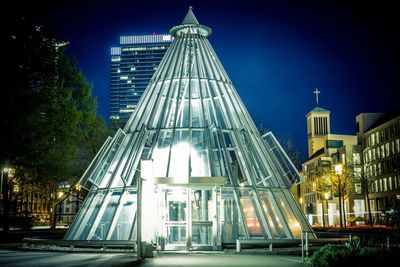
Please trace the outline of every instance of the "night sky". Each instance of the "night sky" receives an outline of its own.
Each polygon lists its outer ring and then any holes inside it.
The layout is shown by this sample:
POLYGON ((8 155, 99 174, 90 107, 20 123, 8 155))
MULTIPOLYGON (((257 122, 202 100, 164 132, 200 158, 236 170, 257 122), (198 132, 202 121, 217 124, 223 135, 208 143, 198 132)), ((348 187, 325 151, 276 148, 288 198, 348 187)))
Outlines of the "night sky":
POLYGON ((84 74, 93 85, 93 94, 97 97, 99 114, 108 120, 109 104, 110 47, 119 45, 119 36, 159 33, 167 33, 172 26, 180 24, 186 13, 189 5, 193 6, 195 14, 200 23, 211 27, 213 31, 210 41, 256 124, 271 130, 278 138, 291 139, 300 150, 304 160, 307 153, 306 124, 306 114, 316 106, 314 91, 317 86, 320 91, 320 106, 331 111, 331 132, 339 134, 355 134, 355 115, 365 112, 387 112, 399 107, 400 47, 400 18, 394 4, 373 2, 369 4, 362 2, 349 4, 350 1, 258 1, 249 0, 243 1, 170 1, 124 1, 120 0, 106 1, 71 1, 37 2, 36 6, 28 6, 20 2, 13 8, 16 13, 27 14, 42 22, 49 28, 56 32, 61 40, 69 41, 68 53, 76 58, 84 74))

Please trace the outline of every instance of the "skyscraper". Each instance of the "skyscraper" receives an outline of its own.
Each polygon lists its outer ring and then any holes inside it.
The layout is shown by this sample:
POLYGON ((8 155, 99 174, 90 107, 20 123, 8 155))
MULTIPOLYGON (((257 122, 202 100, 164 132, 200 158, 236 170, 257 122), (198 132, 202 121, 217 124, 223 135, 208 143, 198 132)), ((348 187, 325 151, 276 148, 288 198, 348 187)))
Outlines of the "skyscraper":
POLYGON ((141 245, 141 240, 155 243, 160 250, 200 250, 221 249, 222 245, 235 243, 237 239, 300 239, 302 231, 313 232, 288 188, 299 178, 297 172, 291 172, 286 168, 288 159, 272 134, 263 140, 227 74, 207 38, 211 33, 211 28, 199 24, 190 8, 181 25, 175 26, 169 31, 175 37, 137 107, 124 128, 119 130, 114 137, 107 140, 79 182, 90 191, 81 210, 66 236, 66 240, 134 240, 141 245))
POLYGON ((155 34, 151 35, 131 36, 120 36, 120 46, 111 48, 111 65, 110 88, 110 120, 118 120, 124 125, 136 107, 146 87, 173 39, 169 34, 155 34))

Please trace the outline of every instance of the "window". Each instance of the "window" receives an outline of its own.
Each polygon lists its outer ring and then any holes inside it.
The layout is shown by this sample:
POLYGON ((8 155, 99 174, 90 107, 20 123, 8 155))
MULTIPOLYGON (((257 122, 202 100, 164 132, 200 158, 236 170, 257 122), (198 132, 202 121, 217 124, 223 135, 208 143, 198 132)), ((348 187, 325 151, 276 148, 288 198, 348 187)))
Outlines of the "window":
POLYGON ((386 156, 389 156, 390 154, 389 143, 386 143, 385 146, 385 150, 386 156))
POLYGON ((361 164, 361 160, 360 155, 359 153, 353 153, 353 163, 356 164, 361 164))
POLYGON ((381 157, 379 146, 375 148, 376 151, 376 155, 377 159, 380 159, 381 157))
POLYGON ((354 200, 354 212, 356 217, 362 217, 364 215, 365 211, 365 209, 364 200, 354 200))
POLYGON ((355 190, 355 194, 362 194, 362 190, 361 183, 355 183, 354 186, 355 190))
POLYGON ((343 141, 341 140, 327 140, 327 148, 338 148, 343 146, 343 141))
POLYGON ((66 207, 65 209, 65 213, 69 213, 69 207, 66 207))
POLYGON ((393 186, 392 188, 392 177, 388 177, 388 190, 392 190, 393 186))
POLYGON ((386 192, 387 190, 387 180, 386 176, 383 180, 383 191, 386 192))

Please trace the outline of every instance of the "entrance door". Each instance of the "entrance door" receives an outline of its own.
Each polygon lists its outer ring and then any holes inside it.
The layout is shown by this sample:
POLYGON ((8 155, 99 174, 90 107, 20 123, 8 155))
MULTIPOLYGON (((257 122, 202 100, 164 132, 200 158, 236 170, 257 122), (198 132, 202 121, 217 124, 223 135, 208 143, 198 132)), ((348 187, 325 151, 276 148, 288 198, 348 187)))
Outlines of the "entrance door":
POLYGON ((187 195, 187 188, 175 188, 173 189, 165 189, 166 204, 165 211, 166 211, 165 222, 165 235, 166 233, 165 248, 167 250, 175 250, 186 249, 187 245, 187 239, 188 225, 187 223, 188 219, 187 212, 188 214, 187 195))
POLYGON ((161 227, 158 232, 158 245, 161 250, 210 250, 217 249, 216 245, 219 244, 217 236, 216 205, 216 189, 195 188, 187 187, 164 187, 159 195, 159 211, 161 227))
POLYGON ((216 226, 215 216, 216 208, 215 195, 213 194, 213 190, 208 189, 197 189, 191 188, 191 199, 191 241, 192 249, 203 250, 211 250, 216 242, 216 226))

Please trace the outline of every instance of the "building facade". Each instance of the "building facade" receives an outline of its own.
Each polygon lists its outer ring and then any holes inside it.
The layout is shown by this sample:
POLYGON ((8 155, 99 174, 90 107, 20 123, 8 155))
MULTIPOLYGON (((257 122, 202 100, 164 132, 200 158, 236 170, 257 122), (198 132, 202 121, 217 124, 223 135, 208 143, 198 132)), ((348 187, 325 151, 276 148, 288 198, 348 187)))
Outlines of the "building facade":
POLYGON ((71 184, 68 182, 61 182, 58 187, 57 194, 57 198, 58 202, 55 207, 56 211, 56 226, 69 226, 73 221, 80 208, 83 201, 83 195, 81 194, 79 186, 75 186, 75 188, 71 188, 71 184))
POLYGON ((330 111, 319 107, 316 107, 307 114, 308 153, 310 156, 302 165, 302 173, 303 183, 297 187, 303 188, 299 197, 299 202, 303 204, 303 208, 308 217, 310 224, 323 226, 334 225, 339 225, 339 210, 342 209, 346 221, 355 216, 354 212, 356 208, 357 215, 364 211, 364 201, 359 191, 354 195, 355 189, 359 190, 359 181, 355 186, 356 180, 352 178, 346 177, 348 185, 344 191, 344 196, 343 207, 339 207, 339 199, 332 185, 331 175, 336 166, 340 164, 345 169, 354 173, 354 167, 359 172, 361 167, 361 157, 360 152, 361 148, 357 144, 357 135, 342 135, 330 133, 330 111))
POLYGON ((370 206, 373 213, 382 214, 379 216, 374 216, 374 223, 387 223, 387 219, 386 213, 395 209, 399 206, 400 202, 400 110, 396 110, 385 114, 367 113, 361 114, 356 117, 358 128, 359 141, 363 148, 363 172, 364 178, 368 181, 367 188, 369 195, 370 206), (367 127, 361 127, 367 123, 367 127))
POLYGON ((156 34, 152 35, 120 36, 120 46, 111 48, 111 64, 110 87, 110 120, 120 121, 123 126, 135 109, 145 89, 172 41, 172 37, 168 34, 156 34))

